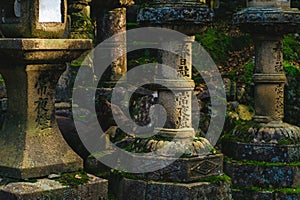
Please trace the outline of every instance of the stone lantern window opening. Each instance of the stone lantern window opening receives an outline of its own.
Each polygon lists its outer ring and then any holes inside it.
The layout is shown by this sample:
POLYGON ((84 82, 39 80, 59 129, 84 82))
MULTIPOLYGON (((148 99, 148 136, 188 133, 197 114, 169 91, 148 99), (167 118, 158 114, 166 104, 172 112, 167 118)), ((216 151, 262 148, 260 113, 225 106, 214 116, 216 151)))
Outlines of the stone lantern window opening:
POLYGON ((54 0, 50 1, 46 0, 39 0, 39 22, 55 22, 62 23, 63 21, 63 16, 62 18, 63 12, 63 6, 61 0, 54 0))

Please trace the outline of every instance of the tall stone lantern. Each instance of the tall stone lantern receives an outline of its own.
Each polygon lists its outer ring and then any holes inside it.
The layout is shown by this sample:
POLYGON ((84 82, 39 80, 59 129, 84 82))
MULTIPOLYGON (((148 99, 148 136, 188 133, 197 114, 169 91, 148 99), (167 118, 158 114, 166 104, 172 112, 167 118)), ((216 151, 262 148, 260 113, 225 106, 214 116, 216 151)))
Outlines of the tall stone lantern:
POLYGON ((1 184, 0 189, 1 199, 76 199, 98 199, 106 197, 107 181, 88 175, 88 180, 79 188, 75 190, 68 186, 64 186, 51 178, 62 173, 75 172, 83 168, 83 161, 68 145, 60 132, 56 122, 54 113, 55 93, 56 85, 60 76, 66 68, 66 62, 70 62, 78 57, 84 52, 92 48, 92 40, 74 39, 51 39, 61 37, 65 30, 66 20, 66 1, 62 0, 27 0, 23 1, 18 0, 14 1, 1 1, 0 5, 2 12, 1 30, 7 38, 0 38, 0 72, 4 79, 7 88, 8 104, 6 119, 0 133, 0 180, 10 184, 1 184), (9 183, 11 179, 18 180, 13 183, 9 183), (31 178, 36 180, 30 183, 31 178))
MULTIPOLYGON (((253 0, 248 2, 248 8, 236 13, 234 19, 234 24, 238 25, 242 31, 250 34, 254 40, 255 44, 255 66, 253 80, 255 84, 254 90, 255 108, 255 115, 253 121, 237 126, 233 132, 225 137, 223 141, 223 152, 237 162, 229 162, 225 165, 226 173, 232 177, 233 181, 233 186, 238 188, 249 187, 259 187, 263 189, 256 191, 248 191, 236 190, 234 196, 238 199, 244 198, 248 195, 251 196, 255 193, 260 200, 259 195, 264 195, 269 196, 272 200, 272 192, 267 195, 263 188, 295 188, 300 186, 297 178, 300 165, 295 164, 291 167, 291 163, 300 161, 300 150, 299 146, 300 138, 300 128, 283 122, 284 114, 284 87, 287 80, 283 68, 283 36, 289 33, 293 33, 298 30, 300 23, 300 11, 290 8, 290 0, 253 0), (244 163, 239 165, 240 160, 253 160, 252 164, 244 163), (259 165, 260 162, 268 163, 268 166, 264 165, 259 165), (250 172, 245 175, 245 171, 250 172)), ((280 196, 279 192, 273 192, 275 195, 280 196)), ((292 193, 290 196, 297 195, 292 193)))
MULTIPOLYGON (((164 127, 156 127, 160 130, 154 138, 136 138, 132 141, 128 140, 123 147, 137 153, 142 152, 156 153, 163 149, 170 150, 175 152, 179 145, 188 143, 189 149, 183 154, 192 156, 188 158, 180 158, 170 165, 156 171, 134 174, 136 178, 132 179, 125 175, 118 179, 114 178, 112 184, 119 199, 195 199, 199 198, 218 199, 230 199, 229 189, 230 185, 227 181, 219 181, 218 184, 201 182, 204 178, 222 175, 223 161, 223 155, 210 153, 212 146, 206 138, 195 138, 196 134, 192 124, 192 95, 194 88, 194 83, 192 79, 192 48, 196 33, 201 33, 212 19, 212 10, 205 5, 196 0, 189 0, 185 1, 177 0, 155 0, 150 2, 147 6, 140 9, 138 15, 138 21, 141 26, 153 27, 160 27, 168 29, 172 29, 186 34, 182 42, 176 41, 162 42, 163 48, 168 49, 175 47, 178 52, 177 56, 167 51, 161 52, 161 56, 162 64, 166 65, 172 68, 171 72, 163 67, 159 69, 160 76, 156 78, 158 85, 163 86, 158 88, 158 103, 164 107, 167 115, 166 122, 164 127)), ((162 163, 169 159, 162 154, 156 159, 162 163)), ((152 162, 141 163, 141 168, 152 164, 152 162)))

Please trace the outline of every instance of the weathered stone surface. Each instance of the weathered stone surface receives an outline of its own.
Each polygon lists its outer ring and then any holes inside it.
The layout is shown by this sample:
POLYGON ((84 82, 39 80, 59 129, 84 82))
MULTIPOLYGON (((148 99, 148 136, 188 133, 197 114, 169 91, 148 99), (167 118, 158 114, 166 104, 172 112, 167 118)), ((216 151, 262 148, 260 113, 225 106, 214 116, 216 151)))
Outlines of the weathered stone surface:
POLYGON ((104 75, 105 76, 104 81, 116 81, 120 79, 127 71, 127 67, 126 44, 126 34, 116 36, 116 35, 126 31, 126 8, 116 8, 105 12, 103 16, 98 19, 97 34, 97 43, 109 38, 115 36, 111 45, 115 48, 110 48, 111 54, 113 56, 117 54, 116 52, 121 53, 123 56, 112 62, 111 66, 107 70, 104 75))
POLYGON ((135 174, 142 179, 151 180, 158 180, 156 181, 162 180, 172 182, 190 182, 199 180, 202 178, 213 176, 217 176, 222 175, 223 165, 223 157, 220 153, 220 155, 214 155, 206 156, 191 158, 180 158, 170 165, 160 170, 154 172, 142 174, 135 174))
POLYGON ((145 200, 147 189, 147 182, 142 180, 135 180, 117 176, 111 176, 109 179, 109 191, 117 197, 117 199, 122 200, 122 199, 127 200, 145 200))
POLYGON ((190 200, 195 199, 199 200, 212 199, 221 199, 228 200, 232 199, 230 192, 230 183, 221 183, 223 182, 213 183, 203 182, 186 184, 170 183, 166 183, 150 182, 147 186, 147 191, 146 198, 147 200, 166 199, 175 199, 190 200))
POLYGON ((156 182, 152 181, 148 182, 141 180, 136 180, 125 178, 120 179, 110 183, 119 189, 118 192, 120 200, 130 199, 137 200, 145 200, 170 199, 193 200, 217 199, 221 199, 228 200, 232 199, 230 192, 231 192, 230 186, 230 182, 223 182, 219 181, 213 182, 202 182, 188 183, 184 184, 180 183, 156 182), (130 191, 135 191, 133 192, 127 192, 130 191))
MULTIPOLYGON (((256 120, 264 122, 277 121, 282 121, 284 114, 284 84, 286 79, 284 74, 256 74, 252 77, 256 85, 255 90, 254 88, 255 102, 256 120)), ((266 68, 266 63, 263 63, 264 66, 257 66, 257 71, 260 71, 259 67, 266 68)), ((259 59, 262 57, 260 56, 255 59, 259 59)), ((260 73, 269 73, 263 71, 260 73)), ((283 73, 282 72, 273 72, 276 73, 283 73)))
POLYGON ((92 41, 84 39, 27 39, 18 39, 20 38, 12 39, 8 39, 0 38, 0 50, 1 48, 0 57, 2 63, 20 63, 43 64, 53 64, 69 62, 80 56, 85 51, 91 50, 92 46, 92 41))
POLYGON ((8 97, 8 106, 5 124, 0 133, 0 155, 2 159, 0 161, 0 174, 4 176, 20 179, 46 176, 52 173, 58 173, 79 170, 82 166, 82 161, 79 156, 74 153, 64 140, 58 128, 55 120, 54 111, 55 88, 59 77, 65 69, 65 62, 70 61, 92 47, 90 40, 54 40, 32 39, 0 39, 0 56, 1 60, 0 65, 0 71, 6 81, 8 97))
POLYGON ((68 13, 77 12, 82 12, 82 11, 86 14, 90 14, 85 12, 89 12, 84 10, 87 9, 89 10, 89 8, 86 8, 90 5, 88 4, 93 0, 68 0, 68 13))
POLYGON ((255 47, 256 51, 255 64, 255 73, 253 78, 255 85, 254 91, 255 103, 255 121, 266 123, 272 121, 276 121, 281 122, 283 118, 284 112, 284 84, 286 81, 286 77, 283 70, 283 49, 282 36, 266 35, 254 37, 256 43, 255 47))
POLYGON ((92 3, 95 8, 102 9, 112 9, 117 8, 130 6, 134 5, 134 0, 115 0, 99 1, 96 0, 92 1, 92 3))
POLYGON ((61 13, 61 22, 46 22, 48 23, 40 22, 39 19, 40 11, 39 0, 27 1, 14 1, 6 0, 0 2, 0 8, 4 15, 2 18, 0 25, 2 33, 7 37, 26 37, 33 38, 31 37, 46 38, 61 38, 65 31, 67 22, 67 1, 63 0, 61 6, 62 6, 61 13))
MULTIPOLYGON (((223 156, 221 154, 213 155, 205 156, 190 158, 180 158, 176 160, 171 164, 162 169, 152 172, 141 174, 133 174, 142 180, 148 180, 163 181, 161 180, 172 182, 187 182, 196 181, 205 178, 213 176, 217 176, 222 175, 223 171, 223 156)), ((102 173, 109 170, 106 166, 96 159, 90 155, 87 160, 85 164, 85 169, 89 172, 95 174, 102 173)), ((160 157, 160 158, 162 163, 168 158, 160 157)))
POLYGON ((251 1, 249 0, 248 2, 248 6, 253 7, 277 7, 286 8, 290 8, 290 5, 291 1, 289 0, 282 1, 280 0, 251 0, 251 1))
POLYGON ((297 163, 289 164, 283 162, 299 161, 299 145, 300 128, 282 122, 284 116, 284 86, 286 79, 283 69, 283 34, 292 33, 297 30, 300 23, 300 11, 290 9, 290 1, 268 0, 249 0, 249 7, 237 13, 234 17, 233 23, 238 25, 242 31, 249 33, 253 36, 255 43, 255 74, 253 78, 255 83, 254 94, 255 92, 255 110, 254 123, 247 127, 237 126, 231 135, 224 141, 223 146, 225 154, 236 159, 246 159, 242 161, 231 160, 224 163, 224 171, 232 178, 233 186, 242 190, 234 192, 234 198, 239 199, 298 199, 296 194, 282 194, 270 191, 265 191, 259 188, 272 188, 276 191, 281 188, 299 188, 299 166, 297 163), (278 145, 285 142, 296 145, 284 146, 278 145), (249 187, 256 187, 258 191, 249 191, 249 187), (250 144, 240 143, 235 141, 246 141, 250 144))
POLYGON ((236 142, 224 141, 222 141, 222 152, 227 155, 227 156, 236 160, 253 160, 257 161, 276 162, 285 162, 289 163, 292 162, 296 162, 300 160, 300 145, 287 145, 265 144, 256 144, 236 142))
POLYGON ((172 1, 165 1, 163 2, 156 2, 155 4, 151 4, 147 7, 140 9, 138 16, 138 22, 144 26, 157 26, 161 27, 168 28, 182 32, 186 34, 193 35, 200 32, 204 30, 206 24, 212 21, 213 12, 204 4, 199 2, 194 1, 179 1, 175 3, 172 1))
MULTIPOLYGON (((188 129, 184 131, 177 129, 163 129, 165 134, 159 133, 159 134, 170 138, 177 134, 176 141, 165 141, 157 139, 144 139, 136 138, 138 139, 128 137, 126 140, 116 141, 114 144, 121 148, 130 147, 130 152, 140 153, 143 152, 155 152, 159 156, 168 157, 176 154, 177 153, 181 153, 188 156, 200 156, 212 154, 211 153, 213 147, 206 138, 199 137, 194 139, 194 141, 187 142, 183 140, 181 141, 179 140, 188 138, 192 136, 193 130, 188 129)), ((114 139, 114 135, 112 135, 110 139, 114 139)))
POLYGON ((251 187, 274 188, 295 188, 300 187, 300 179, 299 181, 300 173, 299 166, 275 166, 277 165, 271 166, 267 166, 243 163, 240 163, 232 161, 230 162, 224 162, 224 172, 232 178, 233 187, 251 187))
POLYGON ((269 200, 273 199, 273 193, 271 192, 266 192, 260 191, 262 192, 256 191, 251 191, 239 190, 233 189, 232 192, 232 196, 234 200, 241 200, 239 199, 248 200, 269 200))
MULTIPOLYGON (((160 130, 158 134, 162 136, 162 137, 171 138, 178 134, 181 139, 187 138, 191 138, 195 137, 194 127, 192 127, 192 92, 194 88, 194 83, 192 79, 192 44, 195 38, 194 36, 184 38, 184 41, 179 42, 175 41, 171 42, 166 42, 162 44, 164 48, 173 50, 178 51, 178 55, 170 54, 172 53, 166 51, 162 52, 162 63, 168 66, 172 66, 173 71, 164 67, 160 68, 159 72, 161 76, 158 80, 159 84, 165 87, 158 88, 158 103, 165 108, 167 118, 165 124, 164 122, 164 127, 157 127, 159 128, 164 128, 160 130)), ((166 16, 166 20, 170 18, 170 16, 166 16)), ((182 8, 183 10, 186 8, 182 8)))
POLYGON ((294 194, 285 193, 268 191, 264 191, 242 190, 233 189, 232 192, 233 199, 238 200, 242 199, 247 200, 299 200, 300 196, 300 195, 296 193, 294 194))
POLYGON ((300 23, 300 18, 298 17, 300 13, 299 11, 289 10, 284 10, 281 8, 276 8, 254 7, 250 7, 239 12, 235 14, 234 19, 234 24, 239 25, 242 30, 253 34, 260 34, 264 35, 265 34, 280 35, 295 32, 300 23))
POLYGON ((70 199, 99 200, 103 200, 107 199, 108 185, 108 181, 91 175, 87 175, 91 178, 88 182, 82 185, 74 186, 65 186, 58 182, 57 181, 44 178, 45 179, 39 179, 35 182, 14 182, 3 185, 0 186, 0 198, 7 200, 34 200, 49 199, 53 200, 70 199))
MULTIPOLYGON (((256 122, 250 122, 236 126, 231 134, 226 135, 225 140, 234 141, 238 141, 242 142, 247 141, 254 144, 298 144, 300 141, 300 128, 296 126, 278 121, 273 121, 269 123, 260 123, 256 122)), ((255 120, 270 120, 269 116, 255 116, 255 120)))

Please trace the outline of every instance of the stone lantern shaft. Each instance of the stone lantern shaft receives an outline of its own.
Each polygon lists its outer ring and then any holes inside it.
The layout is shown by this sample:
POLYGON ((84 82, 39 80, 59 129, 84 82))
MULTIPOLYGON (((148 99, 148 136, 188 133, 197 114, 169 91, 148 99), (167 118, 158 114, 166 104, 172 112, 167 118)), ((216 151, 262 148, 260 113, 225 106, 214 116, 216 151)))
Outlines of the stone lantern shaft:
POLYGON ((188 137, 192 138, 195 136, 195 132, 192 126, 192 93, 194 89, 194 82, 192 79, 192 44, 195 38, 194 36, 187 36, 184 42, 178 42, 174 41, 163 45, 171 45, 171 47, 165 47, 168 48, 173 48, 178 50, 177 55, 164 51, 161 56, 162 56, 162 63, 172 68, 175 71, 170 71, 169 68, 162 68, 160 74, 166 79, 158 81, 163 85, 168 87, 167 89, 161 88, 159 90, 159 103, 166 109, 167 115, 167 120, 163 129, 160 130, 160 134, 166 136, 171 136, 179 133, 180 137, 188 137))
POLYGON ((286 81, 286 77, 283 68, 282 64, 283 60, 283 49, 282 36, 271 36, 254 36, 256 50, 255 53, 255 73, 253 78, 255 85, 255 120, 259 122, 266 122, 275 121, 282 122, 284 115, 284 86, 286 81))
MULTIPOLYGON (((100 43, 116 34, 121 33, 126 31, 126 7, 134 4, 133 0, 111 0, 107 1, 93 1, 94 14, 96 18, 97 27, 96 34, 96 43, 100 43)), ((104 76, 105 81, 109 82, 114 83, 122 77, 127 71, 127 67, 126 44, 126 37, 119 36, 111 45, 114 47, 112 51, 124 52, 124 55, 112 63, 108 71, 104 76)), ((112 52, 112 56, 116 53, 112 52)))

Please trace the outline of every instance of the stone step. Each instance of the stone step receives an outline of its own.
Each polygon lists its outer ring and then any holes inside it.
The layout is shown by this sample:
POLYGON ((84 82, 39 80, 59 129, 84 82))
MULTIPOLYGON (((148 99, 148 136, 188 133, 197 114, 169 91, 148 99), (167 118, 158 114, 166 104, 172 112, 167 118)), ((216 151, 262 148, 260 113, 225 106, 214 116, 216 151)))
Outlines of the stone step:
MULTIPOLYGON (((294 192, 267 191, 262 189, 260 190, 253 190, 245 189, 247 190, 236 189, 232 189, 232 196, 234 200, 242 200, 240 199, 247 200, 298 200, 300 199, 300 195, 299 192, 294 192)), ((281 190, 284 191, 284 189, 281 190)))
POLYGON ((216 199, 231 200, 232 198, 230 186, 230 181, 201 182, 185 183, 181 183, 161 182, 138 180, 130 179, 122 177, 123 178, 116 178, 113 180, 109 180, 109 184, 114 186, 114 190, 113 191, 117 198, 121 200, 146 200, 169 199, 195 200, 216 199))
POLYGON ((252 187, 275 188, 295 188, 300 187, 300 163, 293 163, 289 164, 283 163, 274 163, 251 161, 244 161, 228 160, 224 162, 224 172, 232 178, 233 187, 252 187))
MULTIPOLYGON (((190 158, 182 158, 174 159, 174 162, 167 166, 162 169, 155 171, 156 172, 140 173, 134 174, 138 179, 158 181, 162 180, 170 182, 179 182, 183 183, 195 181, 205 178, 213 176, 219 176, 223 174, 223 154, 218 154, 214 155, 202 156, 190 158)), ((95 174, 103 173, 103 170, 107 170, 100 161, 90 155, 86 161, 85 165, 85 169, 90 173, 95 174)), ((157 157, 157 159, 161 159, 161 162, 165 162, 169 158, 163 157, 157 157)))
MULTIPOLYGON (((96 200, 106 200, 108 191, 108 181, 104 179, 99 178, 89 174, 89 181, 81 185, 71 186, 62 184, 55 180, 48 179, 46 178, 38 179, 34 182, 11 182, 7 184, 0 184, 0 199, 11 200, 19 199, 22 200, 36 200, 47 199, 58 200, 65 199, 69 200, 73 199, 96 200)), ((4 179, 0 179, 0 182, 4 182, 10 181, 4 179)))
POLYGON ((300 144, 294 145, 288 145, 266 144, 257 144, 237 142, 227 141, 229 140, 222 140, 222 152, 229 157, 235 160, 250 160, 270 162, 285 162, 289 163, 292 162, 296 162, 300 160, 300 144))

